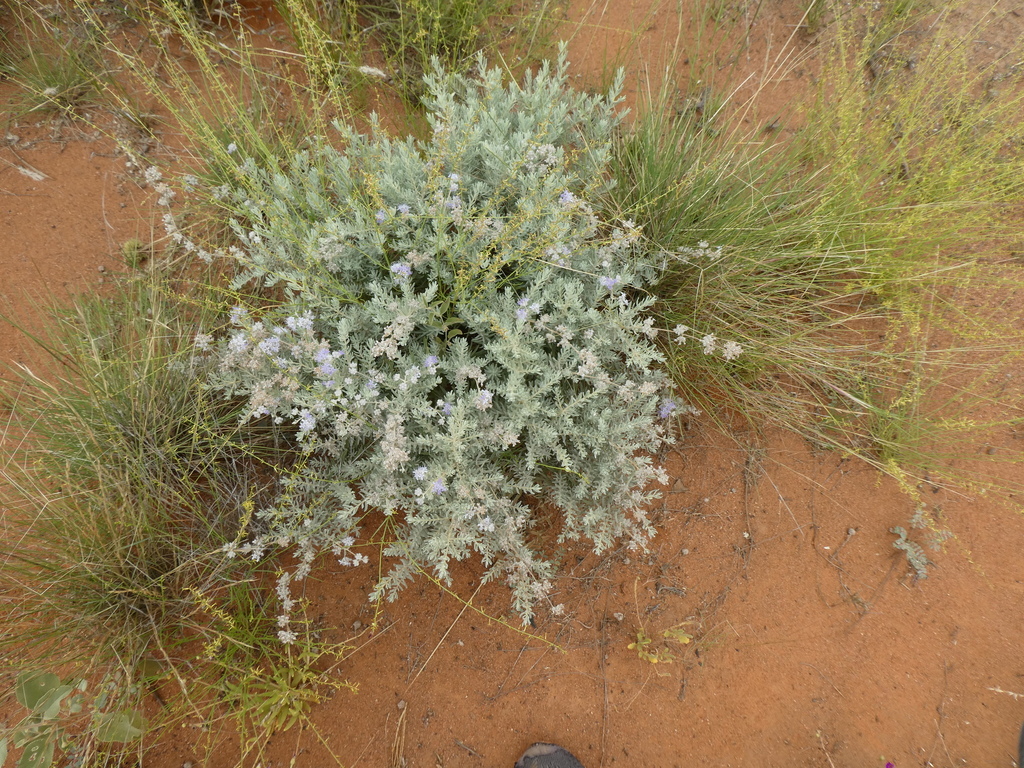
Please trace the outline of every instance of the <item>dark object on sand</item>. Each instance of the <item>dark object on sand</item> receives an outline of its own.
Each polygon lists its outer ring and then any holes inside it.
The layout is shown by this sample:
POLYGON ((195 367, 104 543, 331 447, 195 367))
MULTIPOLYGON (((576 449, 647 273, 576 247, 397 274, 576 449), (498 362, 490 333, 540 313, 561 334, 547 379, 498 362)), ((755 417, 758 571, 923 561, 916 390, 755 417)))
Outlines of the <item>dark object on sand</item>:
POLYGON ((584 768, 580 762, 570 753, 562 747, 553 744, 538 742, 529 747, 520 759, 515 763, 515 768, 584 768))

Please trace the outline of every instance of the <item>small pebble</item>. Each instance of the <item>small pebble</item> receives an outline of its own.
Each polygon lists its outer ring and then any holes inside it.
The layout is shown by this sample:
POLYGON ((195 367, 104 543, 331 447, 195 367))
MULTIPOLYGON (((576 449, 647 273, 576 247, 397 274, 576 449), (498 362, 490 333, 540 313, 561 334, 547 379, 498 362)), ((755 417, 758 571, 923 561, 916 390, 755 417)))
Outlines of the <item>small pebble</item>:
POLYGON ((98 273, 102 273, 106 272, 106 267, 103 265, 99 265, 98 268, 98 273))
POLYGON ((359 631, 362 627, 363 626, 361 621, 357 620, 353 622, 352 626, 352 630, 355 631, 359 631))
POLYGON ((406 708, 407 704, 405 700, 400 700, 397 704, 397 708, 400 710, 404 710, 406 708))
POLYGON ((617 612, 613 613, 613 617, 619 622, 623 622, 625 617, 623 613, 617 612))

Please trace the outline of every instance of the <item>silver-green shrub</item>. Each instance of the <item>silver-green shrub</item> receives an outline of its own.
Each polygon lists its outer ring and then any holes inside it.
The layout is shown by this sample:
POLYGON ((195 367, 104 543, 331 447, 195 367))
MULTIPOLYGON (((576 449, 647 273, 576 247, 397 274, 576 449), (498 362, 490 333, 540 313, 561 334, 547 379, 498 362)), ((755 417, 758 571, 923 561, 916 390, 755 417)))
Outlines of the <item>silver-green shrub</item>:
POLYGON ((213 385, 229 396, 248 398, 247 415, 289 426, 304 454, 273 507, 257 512, 264 532, 237 549, 258 558, 270 547, 295 546, 300 565, 278 585, 285 604, 281 636, 288 641, 289 582, 304 577, 318 552, 331 551, 347 565, 366 559, 352 548, 363 516, 372 509, 392 517, 396 533, 386 552, 397 563, 379 584, 376 595, 391 594, 421 567, 446 580, 449 562, 479 553, 491 578, 504 574, 513 591, 515 608, 526 618, 547 590, 552 568, 530 540, 534 501, 551 502, 562 512, 561 540, 587 538, 601 551, 623 537, 641 547, 652 531, 645 509, 665 475, 650 458, 667 440, 665 421, 674 408, 652 339, 657 332, 643 312, 654 300, 642 290, 656 270, 631 222, 605 223, 588 203, 603 184, 621 77, 607 96, 585 96, 567 88, 564 51, 556 67, 543 66, 520 87, 480 62, 476 78, 436 73, 426 78, 430 140, 394 141, 375 124, 369 137, 341 125, 344 153, 322 143, 290 160, 285 171, 241 163, 244 183, 237 191, 239 245, 229 251, 241 266, 235 288, 255 280, 264 297, 258 305, 235 308, 230 334, 216 343, 200 339, 220 359, 213 385))

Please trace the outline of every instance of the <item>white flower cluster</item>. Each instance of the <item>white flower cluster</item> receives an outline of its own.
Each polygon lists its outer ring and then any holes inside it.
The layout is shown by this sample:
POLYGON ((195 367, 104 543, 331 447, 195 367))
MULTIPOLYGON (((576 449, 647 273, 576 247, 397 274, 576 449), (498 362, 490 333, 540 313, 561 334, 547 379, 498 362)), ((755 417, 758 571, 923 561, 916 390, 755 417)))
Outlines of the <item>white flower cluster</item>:
MULTIPOLYGON (((717 350, 726 361, 732 361, 738 358, 743 352, 743 347, 740 343, 730 340, 722 342, 715 334, 708 333, 698 339, 705 355, 713 355, 717 350)), ((692 329, 685 325, 679 324, 673 330, 673 337, 676 343, 681 345, 686 343, 689 334, 692 329)))

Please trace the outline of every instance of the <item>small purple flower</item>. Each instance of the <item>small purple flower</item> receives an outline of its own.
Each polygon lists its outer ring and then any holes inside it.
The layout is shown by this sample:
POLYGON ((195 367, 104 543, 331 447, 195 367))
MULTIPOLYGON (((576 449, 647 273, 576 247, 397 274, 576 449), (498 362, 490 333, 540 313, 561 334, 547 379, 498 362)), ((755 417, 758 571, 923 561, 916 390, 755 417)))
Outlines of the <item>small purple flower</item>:
POLYGON ((387 213, 383 209, 376 211, 375 218, 376 222, 379 224, 383 223, 387 217, 387 213))
POLYGON ((439 358, 435 355, 428 355, 423 362, 423 367, 429 369, 435 367, 439 362, 439 358))
POLYGON ((447 489, 447 487, 443 481, 443 479, 439 479, 435 480, 431 487, 431 489, 435 495, 440 495, 444 493, 447 489))
POLYGON ((310 432, 316 427, 316 418, 311 414, 309 410, 304 409, 300 414, 300 418, 298 426, 301 432, 310 432))
POLYGON ((406 278, 410 276, 412 269, 410 265, 404 262, 394 262, 390 268, 391 272, 400 278, 406 278))
POLYGON ((403 215, 409 215, 411 210, 410 206, 407 204, 401 204, 397 206, 397 211, 403 215))
POLYGON ((277 336, 271 336, 259 342, 259 350, 264 353, 270 355, 276 354, 280 349, 281 339, 277 336))
POLYGON ((569 190, 565 190, 559 195, 559 200, 561 204, 566 206, 572 204, 576 199, 574 195, 569 190))
POLYGON ((614 289, 616 285, 620 282, 621 276, 618 275, 614 278, 605 276, 600 278, 599 283, 605 288, 610 291, 614 289))
POLYGON ((658 414, 661 419, 667 419, 677 408, 677 404, 670 399, 665 398, 660 404, 658 410, 658 414))
POLYGON ((443 403, 442 410, 443 415, 448 416, 452 414, 453 408, 452 403, 446 401, 443 403))
POLYGON ((314 360, 319 364, 325 363, 332 358, 332 354, 328 347, 322 347, 314 354, 314 360))
POLYGON ((335 366, 329 362, 324 362, 319 368, 320 374, 325 378, 329 378, 334 376, 338 371, 335 366))
POLYGON ((428 469, 426 466, 421 466, 413 471, 413 476, 417 481, 421 481, 425 479, 428 469))
POLYGON ((526 295, 517 301, 517 305, 520 307, 526 307, 529 303, 529 299, 526 295))
POLYGON ((371 379, 365 383, 365 388, 372 391, 376 390, 378 385, 376 381, 371 379))
POLYGON ((493 395, 488 389, 482 389, 477 397, 476 408, 480 410, 487 410, 492 406, 493 395))
POLYGON ((528 310, 524 308, 521 308, 516 310, 515 314, 517 319, 521 321, 525 321, 528 316, 528 310))

